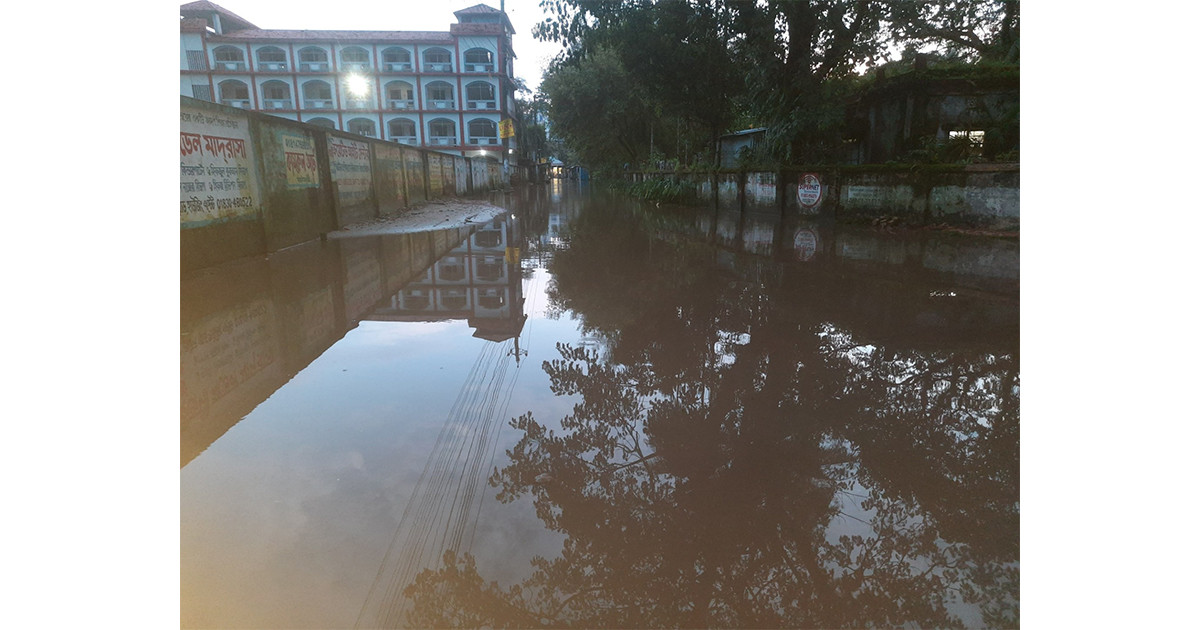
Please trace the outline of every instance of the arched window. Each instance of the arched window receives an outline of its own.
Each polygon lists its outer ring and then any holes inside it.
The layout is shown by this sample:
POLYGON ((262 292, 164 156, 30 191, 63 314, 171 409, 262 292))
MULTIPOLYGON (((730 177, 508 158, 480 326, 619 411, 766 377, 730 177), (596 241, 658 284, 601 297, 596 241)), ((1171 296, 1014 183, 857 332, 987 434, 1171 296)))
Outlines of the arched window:
POLYGON ((387 97, 388 107, 392 109, 411 109, 415 108, 415 104, 413 96, 413 85, 405 81, 393 81, 385 84, 385 90, 387 97))
POLYGON ((273 80, 262 83, 263 109, 292 109, 290 86, 283 81, 273 80))
POLYGON ((255 52, 259 70, 274 71, 283 71, 287 70, 287 57, 286 53, 283 49, 272 46, 260 48, 255 52))
POLYGON ((388 121, 388 131, 389 139, 395 142, 403 142, 415 144, 416 140, 416 127, 414 121, 403 118, 399 118, 388 121))
POLYGON ((473 119, 468 124, 468 143, 476 145, 485 144, 498 144, 497 131, 497 126, 495 122, 487 119, 473 119))
POLYGON ((358 47, 352 47, 341 50, 342 67, 348 69, 366 70, 368 68, 370 61, 369 53, 364 48, 358 47))
POLYGON ((307 72, 326 72, 329 70, 328 61, 328 55, 327 51, 321 48, 309 46, 299 50, 298 55, 300 63, 300 70, 307 72))
POLYGON ((335 123, 330 119, 321 117, 317 117, 304 122, 317 126, 332 129, 336 128, 335 123))
POLYGON ((494 72, 494 60, 492 52, 486 49, 480 48, 475 48, 466 51, 464 55, 464 72, 494 72))
POLYGON ((429 122, 430 144, 439 145, 452 145, 457 144, 456 127, 452 120, 444 118, 433 119, 429 122))
POLYGON ((494 86, 489 83, 482 81, 478 81, 467 84, 466 88, 467 109, 497 109, 494 86))
POLYGON ((213 55, 217 70, 244 71, 245 67, 243 51, 241 49, 231 46, 220 46, 214 49, 213 55))
POLYGON ((394 72, 412 71, 411 54, 407 48, 393 47, 382 50, 382 57, 386 70, 394 72))
POLYGON ((320 80, 311 80, 306 82, 301 86, 304 102, 304 109, 333 109, 334 105, 332 94, 332 88, 328 82, 320 80))
POLYGON ((369 119, 363 118, 355 118, 347 122, 347 131, 354 134, 370 137, 376 137, 375 127, 374 122, 369 119))
POLYGON ((450 83, 443 81, 435 81, 425 85, 426 95, 426 103, 428 109, 454 109, 455 107, 453 88, 450 83))
POLYGON ((241 81, 229 79, 218 83, 219 96, 222 103, 228 105, 236 107, 247 108, 251 107, 249 92, 247 84, 241 81))
POLYGON ((452 62, 450 52, 443 48, 429 48, 423 54, 425 72, 452 72, 452 62))

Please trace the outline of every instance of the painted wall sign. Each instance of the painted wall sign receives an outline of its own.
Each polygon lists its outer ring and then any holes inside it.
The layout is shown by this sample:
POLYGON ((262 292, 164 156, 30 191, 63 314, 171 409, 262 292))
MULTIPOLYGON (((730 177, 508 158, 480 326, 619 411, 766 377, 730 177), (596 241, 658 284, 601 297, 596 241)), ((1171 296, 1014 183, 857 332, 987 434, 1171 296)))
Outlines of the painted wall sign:
POLYGON ((346 206, 366 201, 369 197, 371 185, 371 173, 369 144, 330 135, 328 139, 328 148, 332 178, 337 183, 339 203, 346 206))
POLYGON ((814 258, 818 248, 818 235, 813 231, 806 228, 802 228, 796 231, 794 238, 794 251, 796 259, 805 262, 812 260, 814 258))
POLYGON ((232 219, 256 216, 260 209, 260 198, 248 117, 214 112, 198 108, 180 107, 180 213, 181 227, 193 227, 232 219))
POLYGON ((392 184, 394 197, 390 199, 381 199, 381 202, 395 202, 401 207, 406 206, 404 161, 402 150, 397 146, 379 144, 375 146, 376 152, 376 162, 381 171, 381 177, 392 184))
POLYGON ((822 189, 820 181, 817 175, 813 173, 806 173, 801 176, 798 186, 797 195, 798 202, 805 207, 815 207, 820 200, 822 193, 822 189))
POLYGON ((314 138, 308 135, 289 132, 278 130, 279 144, 283 147, 285 160, 285 169, 288 189, 315 188, 319 186, 319 177, 314 138))

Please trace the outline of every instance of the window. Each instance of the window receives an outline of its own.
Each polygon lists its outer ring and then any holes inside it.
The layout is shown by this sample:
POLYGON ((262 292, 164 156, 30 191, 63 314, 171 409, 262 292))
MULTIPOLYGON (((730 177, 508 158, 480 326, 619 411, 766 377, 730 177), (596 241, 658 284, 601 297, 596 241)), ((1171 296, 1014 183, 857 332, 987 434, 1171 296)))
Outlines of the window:
POLYGON ((488 50, 480 48, 474 48, 466 51, 464 55, 465 71, 470 72, 490 72, 494 70, 493 57, 492 52, 488 50))
POLYGON ((266 109, 292 109, 290 86, 286 83, 282 81, 269 81, 264 83, 262 87, 264 102, 263 107, 266 109))
POLYGON ((474 119, 468 123, 469 144, 496 144, 497 126, 495 122, 485 119, 474 119))
POLYGON ((273 71, 280 72, 288 70, 287 55, 282 49, 272 46, 261 48, 256 51, 257 67, 260 71, 273 71))
POLYGON ((208 70, 208 64, 204 52, 199 50, 186 50, 187 58, 187 65, 189 70, 208 70))
POLYGON ((375 128, 374 124, 371 120, 363 118, 356 118, 349 121, 347 125, 347 132, 370 137, 375 137, 375 128))
POLYGON ((386 84, 385 88, 388 101, 388 106, 393 109, 410 109, 414 108, 413 92, 413 87, 410 83, 402 81, 394 81, 386 84))
POLYGON ((304 102, 304 107, 308 109, 333 109, 333 103, 332 90, 330 84, 324 81, 316 80, 312 80, 305 83, 301 86, 304 102))
POLYGON ((424 57, 425 71, 432 72, 450 72, 452 67, 451 64, 451 56, 448 50, 441 48, 432 48, 424 51, 424 57))
POLYGON ((301 65, 300 70, 312 72, 315 71, 321 72, 328 71, 328 55, 326 51, 320 48, 314 47, 307 47, 300 50, 298 54, 301 65))
POLYGON ((411 54, 407 49, 401 48, 387 48, 382 53, 382 57, 386 68, 391 71, 411 70, 411 54))
POLYGON ((213 51, 214 59, 217 69, 223 70, 240 71, 245 69, 243 51, 232 46, 220 46, 213 51))
POLYGON ((496 109, 494 86, 486 82, 478 81, 470 83, 466 87, 467 108, 471 109, 496 109))
POLYGON ((341 53, 342 63, 348 66, 365 68, 369 63, 369 54, 365 49, 357 47, 343 49, 341 53))
POLYGON ((456 128, 453 121, 442 118, 440 119, 435 119, 429 122, 430 138, 432 144, 439 144, 448 145, 455 144, 456 140, 456 128))
POLYGON ((453 87, 448 83, 443 81, 436 81, 426 85, 426 101, 429 109, 453 109, 455 105, 454 102, 453 87))
POLYGON ((250 104, 248 87, 244 82, 236 80, 226 80, 219 83, 218 87, 221 103, 237 107, 249 108, 250 104))
POLYGON ((395 119, 388 122, 389 137, 395 141, 399 141, 410 140, 415 141, 416 135, 416 129, 414 121, 407 119, 395 119))
POLYGON ((951 146, 961 148, 965 157, 979 157, 983 155, 985 132, 981 130, 959 130, 959 131, 949 131, 949 142, 951 146))
POLYGON ((212 93, 210 87, 206 85, 193 85, 192 88, 194 98, 212 102, 212 93))
POLYGON ((313 125, 326 128, 333 129, 335 128, 335 124, 332 120, 321 117, 313 118, 305 122, 313 125))

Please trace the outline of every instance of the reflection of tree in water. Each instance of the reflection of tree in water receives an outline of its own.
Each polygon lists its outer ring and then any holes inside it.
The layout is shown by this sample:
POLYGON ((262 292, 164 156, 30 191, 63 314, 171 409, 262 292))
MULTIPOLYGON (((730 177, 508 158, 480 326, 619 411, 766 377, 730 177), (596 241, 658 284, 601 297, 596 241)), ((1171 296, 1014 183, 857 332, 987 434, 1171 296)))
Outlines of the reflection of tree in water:
POLYGON ((416 602, 408 620, 416 626, 769 627, 961 626, 954 601, 978 603, 989 626, 1013 626, 1017 616, 1017 368, 1015 352, 894 349, 866 344, 825 318, 848 280, 753 264, 753 281, 719 270, 710 247, 651 241, 628 219, 615 228, 585 215, 574 224, 585 233, 554 259, 552 301, 585 317, 588 332, 607 340, 606 361, 593 350, 559 345, 560 358, 543 364, 555 393, 579 400, 557 432, 526 413, 512 424, 525 433, 493 480, 505 502, 530 493, 546 526, 567 536, 561 558, 535 559, 533 576, 507 591, 483 580, 470 557, 448 557, 442 570, 424 573, 407 592, 416 602), (600 259, 611 273, 594 273, 600 259))

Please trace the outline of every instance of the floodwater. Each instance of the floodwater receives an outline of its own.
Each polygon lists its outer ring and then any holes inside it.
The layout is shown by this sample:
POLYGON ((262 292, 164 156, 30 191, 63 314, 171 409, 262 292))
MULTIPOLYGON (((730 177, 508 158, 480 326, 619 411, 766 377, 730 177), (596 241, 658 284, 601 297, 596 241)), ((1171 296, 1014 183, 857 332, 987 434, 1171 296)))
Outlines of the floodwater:
POLYGON ((188 276, 181 285, 181 623, 184 628, 604 627, 1013 627, 1019 618, 1019 252, 1016 240, 856 228, 712 208, 667 209, 614 198, 558 180, 489 200, 509 211, 476 228, 315 242, 188 276))

